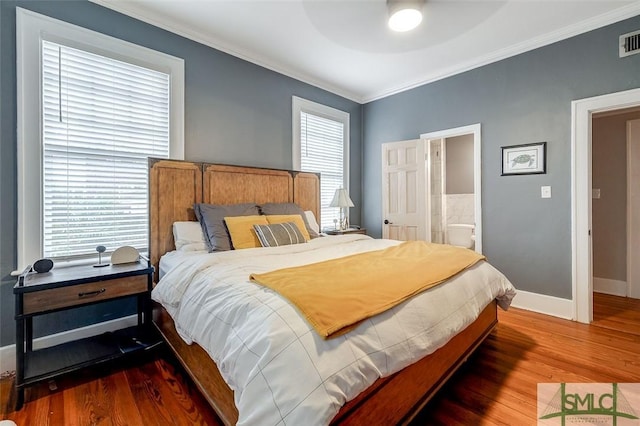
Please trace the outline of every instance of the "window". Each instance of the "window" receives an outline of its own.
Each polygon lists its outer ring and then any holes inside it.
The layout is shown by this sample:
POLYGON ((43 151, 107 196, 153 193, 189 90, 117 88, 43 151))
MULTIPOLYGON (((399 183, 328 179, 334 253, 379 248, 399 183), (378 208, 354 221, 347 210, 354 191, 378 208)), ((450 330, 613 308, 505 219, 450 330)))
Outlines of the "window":
POLYGON ((321 228, 333 228, 340 215, 339 209, 329 205, 334 196, 335 190, 342 187, 349 189, 348 167, 349 161, 349 114, 345 112, 293 96, 293 161, 294 169, 321 173, 321 228))
POLYGON ((95 246, 104 245, 110 251, 127 244, 145 252, 148 244, 147 157, 183 158, 183 61, 179 59, 36 14, 18 8, 18 181, 18 229, 19 267, 23 267, 41 257, 53 258, 58 263, 96 257, 95 246))

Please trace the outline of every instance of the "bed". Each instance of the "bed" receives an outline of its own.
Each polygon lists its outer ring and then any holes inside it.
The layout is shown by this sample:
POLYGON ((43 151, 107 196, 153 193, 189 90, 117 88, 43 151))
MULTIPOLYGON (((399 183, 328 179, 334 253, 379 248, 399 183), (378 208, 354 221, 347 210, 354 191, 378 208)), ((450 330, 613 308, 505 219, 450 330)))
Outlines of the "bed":
MULTIPOLYGON (((193 208, 194 203, 233 204, 248 202, 263 203, 295 203, 305 210, 312 211, 318 218, 320 213, 319 176, 312 173, 168 160, 151 159, 149 172, 150 204, 150 259, 159 272, 161 257, 169 252, 165 259, 173 257, 174 267, 166 267, 168 277, 174 268, 191 263, 203 271, 212 264, 218 265, 196 275, 202 278, 185 284, 184 295, 193 290, 189 299, 202 297, 194 289, 211 287, 203 281, 205 275, 218 273, 242 254, 225 254, 212 261, 204 254, 189 255, 176 262, 172 228, 174 222, 195 220, 193 208), (228 264, 217 263, 227 256, 228 264)), ((396 358, 386 361, 391 367, 369 382, 355 384, 345 395, 339 394, 332 403, 332 408, 318 416, 308 417, 306 423, 359 424, 401 424, 409 422, 482 341, 489 335, 497 323, 497 302, 490 298, 451 336, 435 350, 423 348, 427 355, 418 360, 405 360, 405 365, 395 365, 396 358)), ((239 385, 229 372, 228 361, 222 361, 222 373, 211 357, 219 355, 217 346, 224 346, 225 342, 215 341, 206 343, 205 329, 217 330, 226 319, 217 325, 204 323, 204 319, 182 314, 169 304, 163 306, 156 304, 152 319, 169 346, 204 396, 225 424, 257 423, 246 411, 247 402, 240 417, 232 391, 223 376, 235 387, 239 385), (186 330, 185 322, 198 324, 193 332, 186 330)), ((339 252, 351 253, 376 244, 395 244, 358 235, 317 239, 303 248, 314 253, 339 252)), ((272 259, 261 260, 260 254, 269 249, 250 249, 243 254, 252 269, 272 263, 272 259)), ((502 306, 506 307, 514 294, 513 287, 504 279, 500 292, 502 306)), ((289 259, 308 255, 297 248, 278 247, 289 259)), ((471 286, 476 279, 473 274, 488 273, 468 271, 459 277, 471 286)), ((268 423, 294 424, 295 414, 281 415, 280 420, 268 423)), ((279 309, 294 311, 283 302, 270 299, 269 303, 278 303, 279 309)), ((322 340, 311 336, 311 347, 322 347, 322 340)), ((484 262, 469 269, 483 270, 490 267, 484 262)), ((442 284, 434 292, 445 292, 449 285, 442 284)), ((172 273, 177 277, 186 275, 185 270, 172 273)), ((241 283, 247 291, 252 291, 250 283, 241 283)), ((393 313, 386 319, 382 313, 380 322, 390 321, 393 313)), ((206 304, 216 300, 207 295, 206 304)), ((303 320, 299 319, 295 327, 302 327, 303 320)), ((239 283, 224 288, 236 288, 239 283)), ((196 310, 180 307, 182 311, 196 310)), ((240 267, 228 267, 234 271, 240 267)))

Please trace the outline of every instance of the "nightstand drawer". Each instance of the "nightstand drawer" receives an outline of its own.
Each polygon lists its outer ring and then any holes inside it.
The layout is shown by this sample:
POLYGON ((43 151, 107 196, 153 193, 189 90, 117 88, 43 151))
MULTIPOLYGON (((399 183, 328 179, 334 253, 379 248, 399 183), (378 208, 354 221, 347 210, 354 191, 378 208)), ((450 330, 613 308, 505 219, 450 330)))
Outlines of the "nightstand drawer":
POLYGON ((128 277, 77 285, 67 286, 24 294, 24 303, 23 314, 30 314, 94 302, 129 295, 139 294, 147 291, 147 274, 128 277))

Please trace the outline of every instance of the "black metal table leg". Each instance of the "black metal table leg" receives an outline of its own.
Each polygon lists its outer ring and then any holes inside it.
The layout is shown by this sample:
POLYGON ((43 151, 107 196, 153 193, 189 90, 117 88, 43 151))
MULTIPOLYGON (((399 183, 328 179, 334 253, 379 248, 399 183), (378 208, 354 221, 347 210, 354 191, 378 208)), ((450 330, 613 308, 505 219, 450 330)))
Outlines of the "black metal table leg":
POLYGON ((23 387, 24 380, 25 358, 25 321, 17 310, 18 315, 16 319, 16 370, 15 387, 17 396, 15 406, 16 411, 20 410, 24 403, 24 385, 23 387))

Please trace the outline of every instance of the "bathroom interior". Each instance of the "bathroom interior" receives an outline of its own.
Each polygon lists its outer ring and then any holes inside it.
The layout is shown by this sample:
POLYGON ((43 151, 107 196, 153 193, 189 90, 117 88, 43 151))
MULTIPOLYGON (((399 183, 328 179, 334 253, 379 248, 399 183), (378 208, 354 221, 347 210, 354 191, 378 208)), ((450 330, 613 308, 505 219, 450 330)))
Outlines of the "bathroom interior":
POLYGON ((427 194, 430 228, 431 242, 449 244, 474 250, 475 244, 474 155, 474 140, 472 134, 428 140, 428 185, 429 193, 427 194))

